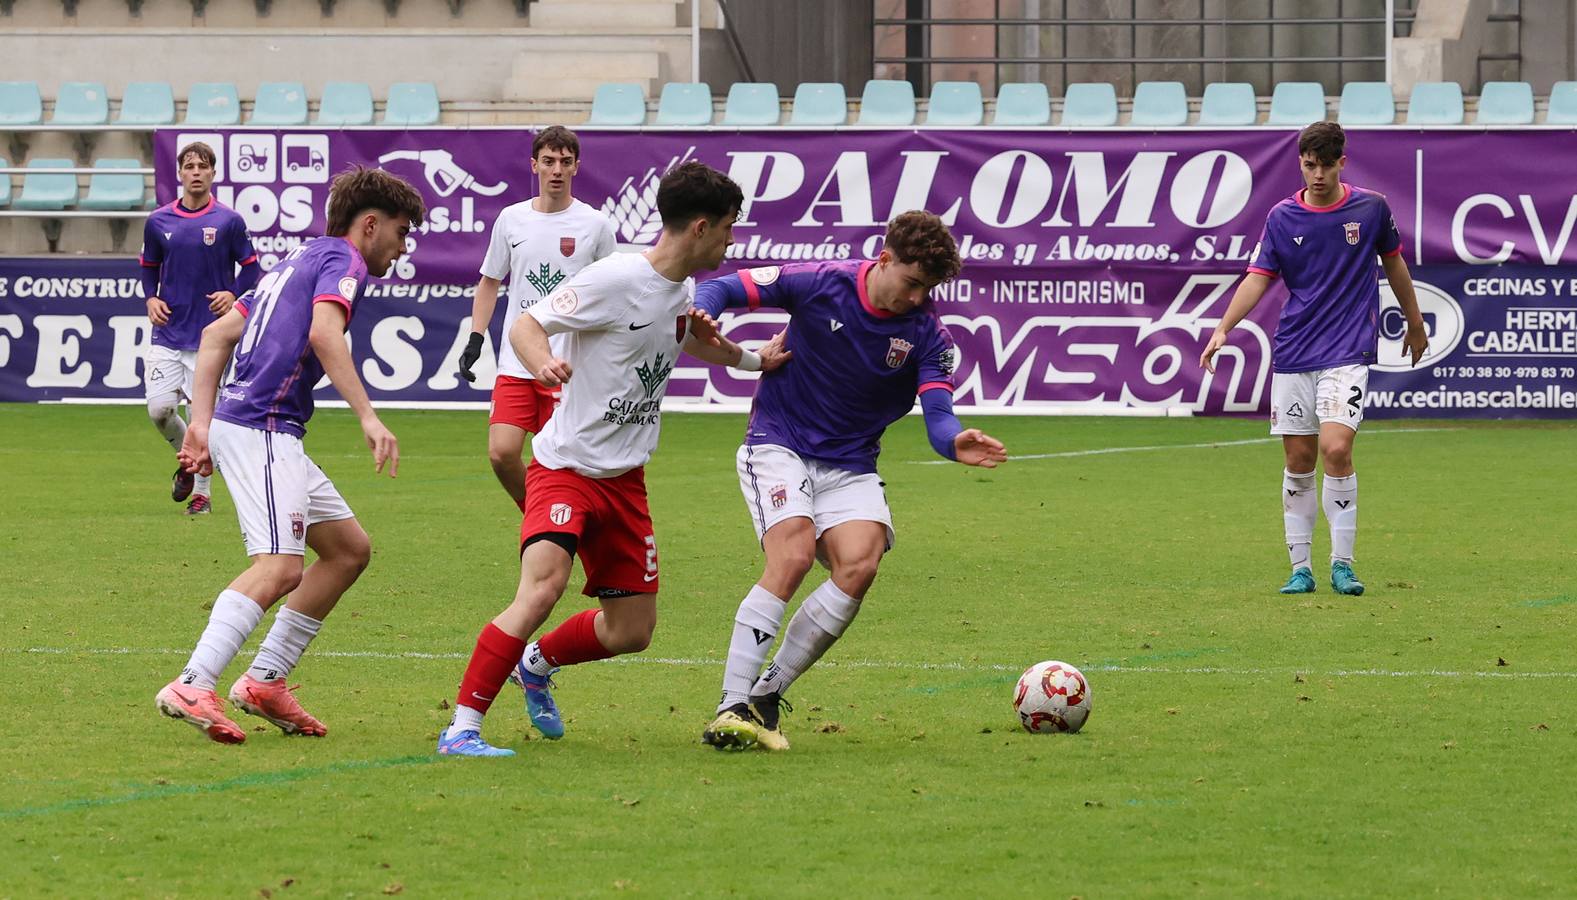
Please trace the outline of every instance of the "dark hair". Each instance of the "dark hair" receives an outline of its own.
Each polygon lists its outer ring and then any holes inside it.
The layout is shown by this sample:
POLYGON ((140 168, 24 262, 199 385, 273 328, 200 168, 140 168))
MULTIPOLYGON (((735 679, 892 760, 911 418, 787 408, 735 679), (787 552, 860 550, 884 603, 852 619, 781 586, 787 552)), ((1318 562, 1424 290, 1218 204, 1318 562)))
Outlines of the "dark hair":
POLYGON ((405 214, 413 225, 419 224, 425 216, 425 204, 419 192, 406 181, 384 170, 356 165, 336 176, 331 184, 328 205, 326 236, 345 236, 360 213, 372 209, 390 216, 405 214))
POLYGON ((186 157, 191 154, 196 154, 200 160, 207 163, 211 169, 216 167, 216 153, 206 142, 196 141, 188 144, 181 148, 177 155, 177 164, 178 168, 183 165, 186 157))
POLYGON ((554 125, 546 128, 536 134, 532 142, 531 158, 535 159, 544 148, 560 150, 567 152, 573 157, 578 160, 580 152, 578 137, 572 131, 562 126, 554 125))
POLYGON ((960 272, 962 265, 955 242, 947 227, 940 217, 922 210, 912 210, 895 217, 889 224, 885 239, 885 247, 899 263, 917 263, 928 279, 940 284, 951 280, 960 272))
POLYGON ((710 222, 716 222, 739 210, 743 201, 742 189, 723 173, 699 161, 692 160, 674 167, 661 179, 657 195, 657 205, 665 229, 683 228, 699 217, 704 217, 710 222))
POLYGON ((1312 154, 1321 165, 1328 165, 1335 163, 1344 155, 1345 141, 1345 133, 1339 124, 1327 120, 1309 125, 1301 131, 1298 143, 1299 158, 1312 154))

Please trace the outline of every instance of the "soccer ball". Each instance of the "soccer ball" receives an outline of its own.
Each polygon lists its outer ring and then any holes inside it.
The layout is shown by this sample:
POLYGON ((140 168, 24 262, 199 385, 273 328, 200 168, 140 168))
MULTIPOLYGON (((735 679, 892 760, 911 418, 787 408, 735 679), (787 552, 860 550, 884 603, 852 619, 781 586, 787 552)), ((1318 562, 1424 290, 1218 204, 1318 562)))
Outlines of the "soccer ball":
POLYGON ((1063 662, 1052 660, 1038 663, 1026 670, 1017 682, 1013 703, 1023 726, 1030 733, 1078 732, 1088 718, 1091 708, 1091 693, 1085 677, 1075 667, 1063 662))

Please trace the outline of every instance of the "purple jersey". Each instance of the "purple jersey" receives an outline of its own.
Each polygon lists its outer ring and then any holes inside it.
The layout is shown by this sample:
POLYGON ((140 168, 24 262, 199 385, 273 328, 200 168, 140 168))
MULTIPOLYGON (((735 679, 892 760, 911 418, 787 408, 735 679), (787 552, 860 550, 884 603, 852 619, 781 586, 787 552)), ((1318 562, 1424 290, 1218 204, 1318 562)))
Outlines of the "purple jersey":
POLYGON ((369 277, 365 263, 356 248, 342 237, 321 237, 296 248, 237 303, 235 308, 248 319, 235 355, 231 380, 221 387, 214 414, 215 418, 250 428, 288 433, 301 438, 314 409, 312 390, 325 372, 310 345, 309 336, 316 302, 335 302, 345 307, 348 320, 356 300, 369 277))
POLYGON ((1349 365, 1372 365, 1377 359, 1379 299, 1377 257, 1401 253, 1401 238, 1384 195, 1343 184, 1343 198, 1332 206, 1319 208, 1305 204, 1302 190, 1271 209, 1247 271, 1283 278, 1290 295, 1283 308, 1274 338, 1273 371, 1283 373, 1307 372, 1349 365))
POLYGON ((146 221, 140 261, 144 267, 160 267, 158 295, 171 309, 168 323, 153 328, 153 344, 186 351, 199 348, 202 328, 214 320, 207 295, 216 291, 230 290, 236 281, 236 266, 253 262, 257 258, 241 215, 211 198, 201 210, 191 211, 181 206, 179 199, 152 212, 146 221))
POLYGON ((745 444, 779 444, 807 457, 859 474, 874 472, 884 429, 914 408, 916 394, 938 388, 952 390, 953 340, 930 302, 900 316, 874 308, 866 294, 865 279, 872 262, 801 263, 745 270, 698 285, 695 304, 715 317, 726 307, 778 306, 791 314, 785 347, 794 354, 790 363, 761 377, 754 397, 745 444))

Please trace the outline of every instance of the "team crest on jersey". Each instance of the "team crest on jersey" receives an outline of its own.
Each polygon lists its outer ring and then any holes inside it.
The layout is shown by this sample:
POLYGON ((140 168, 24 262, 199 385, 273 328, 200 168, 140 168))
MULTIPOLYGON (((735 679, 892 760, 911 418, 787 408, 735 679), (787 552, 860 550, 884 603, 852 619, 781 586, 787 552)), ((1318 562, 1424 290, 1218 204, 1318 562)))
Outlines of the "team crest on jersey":
POLYGON ((1360 223, 1356 222, 1348 222, 1343 224, 1344 231, 1347 243, 1355 246, 1359 243, 1360 237, 1360 223))
POLYGON ((203 227, 202 231, 204 244, 211 246, 215 244, 217 239, 217 227, 203 227))
POLYGON ((576 246, 576 238, 573 236, 564 236, 560 238, 559 247, 562 256, 568 258, 574 254, 576 246))
POLYGON ((676 317, 675 332, 676 342, 682 344, 687 336, 688 330, 688 315, 680 315, 676 317))
POLYGON ((551 505, 549 512, 549 520, 556 525, 562 526, 568 523, 572 517, 573 511, 572 507, 567 504, 561 503, 556 503, 551 505))
POLYGON ((913 343, 895 337, 890 339, 889 349, 885 361, 888 366, 895 369, 901 367, 906 361, 910 352, 913 348, 913 343))
POLYGON ((786 505, 787 499, 787 490, 785 484, 780 484, 771 488, 770 493, 770 497, 771 503, 774 509, 779 509, 786 505))
POLYGON ((346 276, 339 281, 338 288, 339 293, 347 300, 353 300, 357 289, 357 280, 352 276, 346 276))
POLYGON ((293 512, 289 514, 291 522, 291 531, 294 539, 299 540, 304 539, 305 529, 304 514, 297 512, 293 512))

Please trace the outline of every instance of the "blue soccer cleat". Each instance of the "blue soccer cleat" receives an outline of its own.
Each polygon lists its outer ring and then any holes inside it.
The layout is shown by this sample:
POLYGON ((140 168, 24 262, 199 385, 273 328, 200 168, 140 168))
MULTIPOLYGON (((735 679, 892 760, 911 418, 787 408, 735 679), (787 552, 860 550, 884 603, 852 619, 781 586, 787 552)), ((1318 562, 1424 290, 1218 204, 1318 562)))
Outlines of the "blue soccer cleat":
POLYGON ((1310 569, 1306 567, 1300 567, 1295 569, 1289 579, 1279 590, 1282 595, 1291 594, 1312 593, 1317 589, 1310 569))
POLYGON ((521 686, 524 693, 528 717, 531 723, 545 738, 556 740, 562 737, 565 730, 562 717, 549 690, 555 686, 550 675, 540 676, 531 673, 522 660, 510 675, 510 680, 521 686))
POLYGON ((1333 590, 1340 594, 1355 596, 1361 596, 1365 590, 1364 584, 1356 578, 1349 563, 1341 560, 1332 561, 1331 570, 1331 585, 1333 590))
POLYGON ((508 757, 516 755, 513 749, 494 747, 485 742, 480 736, 479 732, 474 730, 463 731, 450 735, 447 727, 439 738, 437 748, 438 755, 447 755, 477 757, 508 757))

